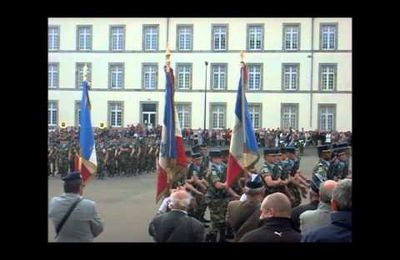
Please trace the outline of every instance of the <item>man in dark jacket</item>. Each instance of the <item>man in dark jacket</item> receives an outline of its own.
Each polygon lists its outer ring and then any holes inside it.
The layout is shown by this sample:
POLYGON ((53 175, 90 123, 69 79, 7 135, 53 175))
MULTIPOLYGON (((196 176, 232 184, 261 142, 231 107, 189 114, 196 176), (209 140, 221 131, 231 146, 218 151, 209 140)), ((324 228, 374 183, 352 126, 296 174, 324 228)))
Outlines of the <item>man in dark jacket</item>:
POLYGON ((299 218, 302 213, 309 210, 316 210, 318 206, 319 202, 319 197, 318 192, 319 192, 318 188, 315 192, 314 187, 314 185, 311 190, 310 188, 309 195, 310 201, 309 203, 304 205, 300 205, 294 208, 293 208, 292 212, 291 217, 293 224, 294 229, 299 232, 300 232, 300 220, 299 218))
POLYGON ((331 224, 315 229, 309 231, 308 233, 304 234, 301 241, 304 242, 352 242, 352 180, 350 179, 339 180, 334 190, 332 195, 331 206, 333 212, 331 214, 331 224))
POLYGON ((149 226, 149 234, 153 237, 156 242, 204 242, 205 238, 205 229, 202 223, 194 218, 187 215, 187 211, 190 204, 191 198, 190 194, 184 190, 179 190, 171 194, 169 207, 172 210, 168 212, 155 217, 151 222, 149 226))
POLYGON ((263 222, 262 226, 244 235, 240 241, 241 242, 300 242, 301 238, 300 233, 294 230, 292 226, 292 223, 290 218, 291 214, 291 205, 290 201, 286 195, 280 192, 276 192, 267 196, 263 201, 261 207, 261 214, 260 218, 263 222))

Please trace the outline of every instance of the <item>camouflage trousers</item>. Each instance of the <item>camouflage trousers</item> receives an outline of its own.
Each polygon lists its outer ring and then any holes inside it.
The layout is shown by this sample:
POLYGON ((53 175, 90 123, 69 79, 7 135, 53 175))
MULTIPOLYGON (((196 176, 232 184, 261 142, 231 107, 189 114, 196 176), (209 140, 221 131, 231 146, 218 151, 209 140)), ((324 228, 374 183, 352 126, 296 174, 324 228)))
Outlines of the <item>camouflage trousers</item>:
POLYGON ((197 206, 195 210, 195 217, 200 220, 201 219, 204 217, 204 213, 205 213, 207 207, 206 198, 203 196, 201 196, 195 195, 196 200, 196 204, 197 206))
POLYGON ((301 204, 301 195, 299 189, 295 184, 289 182, 288 187, 291 194, 294 199, 294 201, 292 203, 292 208, 296 207, 301 204))
POLYGON ((225 228, 225 219, 227 208, 229 201, 227 198, 223 199, 217 199, 206 197, 206 202, 208 205, 210 212, 210 223, 211 221, 210 233, 216 233, 222 229, 223 228, 225 228))

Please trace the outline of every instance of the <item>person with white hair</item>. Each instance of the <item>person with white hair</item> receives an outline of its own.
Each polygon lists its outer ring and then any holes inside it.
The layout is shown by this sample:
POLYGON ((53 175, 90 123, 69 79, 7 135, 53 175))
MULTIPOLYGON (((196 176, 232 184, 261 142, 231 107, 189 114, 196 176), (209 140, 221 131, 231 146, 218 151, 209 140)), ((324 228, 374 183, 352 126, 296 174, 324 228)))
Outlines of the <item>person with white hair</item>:
POLYGON ((191 201, 191 196, 186 190, 177 190, 171 194, 169 204, 170 211, 166 213, 156 216, 151 222, 149 226, 149 234, 154 238, 155 242, 204 242, 205 238, 205 227, 201 222, 192 217, 188 216, 187 212, 191 201))
POLYGON ((335 189, 333 190, 331 202, 331 207, 332 211, 330 224, 324 226, 316 229, 311 230, 302 236, 302 242, 326 242, 330 243, 337 242, 337 243, 352 242, 352 179, 343 179, 338 182, 335 189))

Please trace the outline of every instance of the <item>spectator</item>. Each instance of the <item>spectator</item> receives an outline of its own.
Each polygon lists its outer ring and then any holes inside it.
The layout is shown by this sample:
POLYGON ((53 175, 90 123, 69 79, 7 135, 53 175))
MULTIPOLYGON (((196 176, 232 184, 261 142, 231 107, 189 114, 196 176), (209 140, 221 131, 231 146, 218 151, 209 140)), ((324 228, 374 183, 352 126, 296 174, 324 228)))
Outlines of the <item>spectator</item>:
POLYGON ((302 242, 352 242, 352 180, 350 179, 339 180, 334 190, 332 195, 331 206, 332 210, 331 217, 331 223, 323 227, 312 230, 302 236, 302 242))
POLYGON ((330 220, 330 216, 331 212, 330 203, 332 197, 332 193, 336 186, 336 181, 328 180, 320 184, 319 191, 319 203, 318 208, 314 210, 310 210, 306 211, 300 215, 299 220, 300 218, 300 229, 302 234, 306 234, 309 230, 329 224, 330 220))
POLYGON ((204 242, 205 238, 205 229, 202 223, 194 218, 187 215, 187 211, 191 202, 191 197, 189 193, 184 190, 179 190, 171 194, 169 208, 170 206, 171 211, 157 216, 152 220, 149 226, 149 234, 153 237, 156 242, 204 242))
POLYGON ((292 228, 292 223, 290 218, 291 214, 291 205, 290 201, 287 196, 280 192, 276 192, 267 196, 263 201, 261 207, 261 214, 260 218, 263 222, 263 225, 261 227, 247 233, 240 239, 240 242, 300 242, 301 237, 300 233, 299 233, 292 228))

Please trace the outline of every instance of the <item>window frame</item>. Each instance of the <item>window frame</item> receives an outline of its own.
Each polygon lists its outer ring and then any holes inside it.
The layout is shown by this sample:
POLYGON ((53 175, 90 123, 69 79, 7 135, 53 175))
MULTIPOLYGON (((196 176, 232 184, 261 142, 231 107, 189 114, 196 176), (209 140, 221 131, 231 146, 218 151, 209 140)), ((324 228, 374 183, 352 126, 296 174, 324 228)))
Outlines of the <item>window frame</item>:
POLYGON ((333 108, 333 112, 332 129, 330 131, 336 131, 337 119, 337 104, 333 103, 318 103, 318 130, 321 131, 327 131, 329 130, 322 130, 321 127, 321 121, 322 111, 320 111, 324 108, 333 108))
POLYGON ((334 51, 338 50, 338 34, 339 36, 338 29, 338 23, 320 23, 320 29, 319 27, 320 33, 320 50, 323 51, 334 51), (335 39, 334 43, 335 45, 333 49, 324 49, 323 46, 323 27, 326 26, 335 26, 335 39))
POLYGON ((193 24, 177 24, 176 35, 176 50, 180 52, 189 52, 193 51, 194 47, 193 45, 194 43, 194 28, 193 24), (191 28, 191 36, 190 49, 181 49, 180 46, 180 40, 179 42, 180 34, 180 29, 185 28, 183 27, 187 27, 191 28))
POLYGON ((282 92, 298 92, 300 89, 300 63, 282 63, 282 67, 281 80, 282 87, 281 88, 282 92), (286 66, 297 66, 296 89, 286 89, 285 86, 285 70, 286 66))
POLYGON ((125 64, 120 62, 109 62, 108 65, 108 89, 111 90, 121 90, 125 89, 125 64), (112 67, 114 67, 115 66, 121 66, 122 68, 122 72, 121 87, 119 88, 112 88, 112 67))
POLYGON ((108 101, 108 127, 116 128, 120 128, 124 127, 124 101, 116 101, 112 100, 114 101, 108 101), (112 126, 111 121, 112 117, 111 115, 112 111, 112 107, 110 106, 117 104, 121 105, 121 126, 112 126))
POLYGON ((299 23, 283 23, 282 36, 282 49, 283 51, 292 52, 296 52, 301 50, 301 24, 299 23), (288 28, 289 27, 296 27, 298 28, 297 37, 297 48, 295 49, 287 49, 286 44, 286 28, 288 28))
POLYGON ((227 84, 228 78, 228 63, 211 63, 210 70, 211 70, 210 75, 210 90, 215 91, 225 91, 227 90, 228 82, 227 84), (213 68, 216 66, 225 66, 225 81, 224 79, 225 84, 224 84, 223 88, 217 88, 219 89, 214 88, 214 79, 213 68))
POLYGON ((226 122, 227 124, 227 118, 226 114, 227 108, 227 102, 210 102, 209 105, 209 124, 210 128, 208 129, 213 129, 217 130, 226 129, 227 127, 226 122), (223 119, 224 127, 225 128, 214 128, 213 125, 213 108, 217 106, 223 106, 224 110, 222 114, 224 115, 224 121, 223 119))
POLYGON ((296 111, 295 127, 292 127, 292 129, 294 129, 298 130, 299 128, 299 118, 300 112, 299 107, 299 103, 281 103, 281 122, 280 126, 282 130, 290 130, 284 128, 284 113, 285 107, 294 107, 296 111))
POLYGON ((147 91, 157 90, 158 88, 158 79, 159 75, 158 70, 158 63, 142 63, 142 79, 141 84, 142 82, 142 88, 140 89, 147 91), (148 66, 155 66, 155 88, 149 89, 150 88, 145 88, 145 67, 148 66))
POLYGON ((215 52, 226 52, 230 49, 228 49, 229 35, 229 24, 211 24, 211 50, 215 52), (215 40, 215 28, 217 27, 225 27, 226 32, 225 37, 225 49, 215 49, 215 44, 214 46, 215 40))
POLYGON ((247 29, 246 46, 246 50, 249 52, 260 52, 264 51, 265 42, 264 44, 265 38, 265 28, 264 24, 258 23, 250 23, 252 24, 247 24, 247 29), (250 49, 250 41, 249 43, 250 37, 250 27, 255 27, 257 26, 261 27, 261 48, 259 49, 250 49))
POLYGON ((114 52, 121 52, 125 51, 126 37, 126 25, 122 24, 118 25, 117 24, 115 25, 110 25, 109 28, 109 51, 114 52), (121 50, 117 50, 113 49, 112 41, 113 39, 113 29, 118 28, 122 28, 123 36, 122 44, 122 48, 121 50))
POLYGON ((159 24, 143 24, 142 27, 142 51, 145 52, 154 52, 159 51, 159 37, 160 39, 159 26, 160 28, 159 24), (154 49, 146 49, 146 29, 150 28, 151 27, 155 27, 156 29, 156 48, 154 49))
POLYGON ((76 30, 76 50, 82 52, 92 51, 93 41, 93 26, 91 25, 77 25, 76 30), (90 32, 90 45, 88 49, 81 49, 80 42, 80 29, 82 29, 83 28, 89 28, 90 32))

